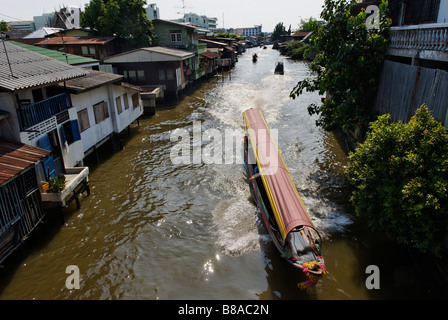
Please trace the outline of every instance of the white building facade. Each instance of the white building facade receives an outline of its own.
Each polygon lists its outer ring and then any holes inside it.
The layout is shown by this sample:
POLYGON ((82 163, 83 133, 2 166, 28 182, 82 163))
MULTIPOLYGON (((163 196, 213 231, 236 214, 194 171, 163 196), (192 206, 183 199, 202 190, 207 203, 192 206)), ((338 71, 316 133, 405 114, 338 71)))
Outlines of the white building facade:
POLYGON ((241 36, 247 37, 254 36, 258 36, 262 31, 262 25, 257 25, 253 27, 243 28, 237 28, 235 29, 235 33, 241 36))
POLYGON ((195 13, 186 13, 182 19, 178 19, 179 22, 183 22, 192 24, 192 25, 204 28, 212 31, 217 29, 217 20, 219 20, 215 17, 208 17, 204 15, 201 16, 195 13))
POLYGON ((160 19, 160 15, 158 5, 154 3, 150 4, 149 4, 146 9, 147 16, 151 21, 156 19, 160 19))

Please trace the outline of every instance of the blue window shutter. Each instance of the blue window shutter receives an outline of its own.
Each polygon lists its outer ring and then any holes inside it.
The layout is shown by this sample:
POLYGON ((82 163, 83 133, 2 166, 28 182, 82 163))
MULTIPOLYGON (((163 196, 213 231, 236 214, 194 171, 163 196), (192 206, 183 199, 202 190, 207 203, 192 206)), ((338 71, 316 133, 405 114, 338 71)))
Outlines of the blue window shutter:
POLYGON ((40 148, 47 150, 52 151, 50 140, 48 134, 46 134, 38 140, 38 144, 40 148))
MULTIPOLYGON (((45 174, 48 178, 57 176, 56 175, 56 170, 53 156, 51 153, 50 155, 44 158, 43 161, 44 171, 45 169, 45 174)), ((46 134, 38 140, 38 144, 40 148, 52 151, 49 135, 47 134, 46 134)))
POLYGON ((48 178, 57 176, 56 171, 53 155, 50 155, 43 159, 43 163, 45 171, 45 174, 47 177, 48 178))
POLYGON ((74 141, 78 141, 81 140, 80 132, 78 122, 78 120, 72 120, 70 121, 71 125, 73 138, 74 141))
POLYGON ((63 145, 65 145, 66 141, 66 139, 65 130, 63 125, 62 124, 59 128, 61 143, 63 145))

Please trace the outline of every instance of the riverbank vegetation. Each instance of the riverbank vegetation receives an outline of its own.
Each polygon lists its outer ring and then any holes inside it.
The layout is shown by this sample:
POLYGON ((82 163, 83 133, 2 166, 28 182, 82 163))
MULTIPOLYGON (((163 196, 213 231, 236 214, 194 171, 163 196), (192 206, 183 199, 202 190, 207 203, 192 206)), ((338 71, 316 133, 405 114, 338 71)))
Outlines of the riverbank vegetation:
POLYGON ((356 1, 338 0, 326 0, 321 16, 325 22, 323 26, 319 23, 312 23, 312 36, 310 47, 305 51, 305 55, 318 52, 310 66, 314 76, 300 81, 293 89, 290 95, 293 99, 299 96, 305 91, 323 94, 327 93, 327 97, 321 105, 313 104, 308 106, 308 113, 320 115, 316 124, 326 130, 331 131, 341 127, 348 130, 354 130, 360 128, 366 129, 371 121, 375 119, 376 115, 373 111, 373 103, 376 92, 380 70, 387 50, 388 40, 388 34, 391 23, 387 16, 387 1, 383 1, 379 9, 378 26, 374 28, 367 25, 368 18, 364 8, 357 16, 350 12, 355 9, 356 1))
POLYGON ((358 215, 366 217, 372 230, 389 233, 399 243, 408 244, 425 253, 430 253, 441 258, 444 248, 445 238, 448 233, 448 134, 442 124, 436 121, 426 106, 422 106, 417 111, 414 117, 406 124, 399 122, 391 123, 388 115, 381 115, 376 122, 372 123, 366 139, 356 150, 350 154, 350 161, 347 168, 348 178, 355 188, 351 200, 354 205, 358 215))
POLYGON ((287 56, 291 58, 291 59, 300 60, 304 58, 305 51, 307 48, 307 44, 301 41, 291 41, 286 45, 285 54, 287 56))
POLYGON ((243 40, 244 38, 243 36, 239 36, 238 34, 226 32, 217 32, 219 33, 215 33, 214 36, 216 38, 230 38, 238 40, 243 40))

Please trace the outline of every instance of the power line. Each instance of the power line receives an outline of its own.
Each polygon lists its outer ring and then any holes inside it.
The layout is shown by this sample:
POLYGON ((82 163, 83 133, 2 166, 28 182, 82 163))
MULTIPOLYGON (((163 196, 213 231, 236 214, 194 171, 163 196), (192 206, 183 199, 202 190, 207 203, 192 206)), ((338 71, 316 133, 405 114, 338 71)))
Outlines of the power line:
POLYGON ((13 19, 20 22, 21 21, 28 21, 30 20, 26 20, 13 17, 0 13, 0 16, 6 17, 10 19, 13 19))

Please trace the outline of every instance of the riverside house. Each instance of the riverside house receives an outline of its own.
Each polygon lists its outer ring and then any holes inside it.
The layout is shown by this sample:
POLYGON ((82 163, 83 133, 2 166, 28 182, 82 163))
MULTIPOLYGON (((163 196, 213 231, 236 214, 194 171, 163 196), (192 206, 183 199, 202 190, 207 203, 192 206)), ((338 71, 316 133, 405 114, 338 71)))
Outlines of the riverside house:
POLYGON ((26 238, 44 216, 47 208, 54 207, 63 208, 75 200, 79 209, 79 195, 86 191, 89 195, 88 179, 89 168, 83 166, 83 160, 87 154, 112 137, 125 129, 143 113, 139 89, 122 82, 123 76, 75 67, 42 54, 39 54, 8 42, 0 47, 0 204, 0 262, 16 249, 26 238), (47 189, 60 174, 66 179, 60 190, 51 192, 47 189))
MULTIPOLYGON (((83 167, 84 158, 102 144, 121 132, 142 115, 143 109, 139 89, 122 82, 123 76, 75 67, 10 43, 5 42, 6 50, 0 50, 0 109, 4 114, 2 123, 0 123, 0 137, 42 148, 51 151, 50 155, 44 159, 44 172, 38 172, 38 181, 48 181, 59 174, 64 174, 74 182, 65 189, 65 194, 74 191, 81 184, 87 185, 88 168, 83 167), (76 171, 81 176, 76 179, 76 171)), ((65 206, 71 201, 43 194, 44 202, 65 206)))
POLYGON ((203 29, 193 26, 189 24, 171 21, 159 19, 152 20, 154 27, 154 32, 157 36, 159 46, 183 50, 194 53, 194 58, 189 66, 190 72, 187 81, 195 81, 202 77, 206 74, 206 68, 201 66, 200 60, 201 54, 207 52, 207 46, 199 42, 199 34, 203 33, 203 29))
POLYGON ((76 108, 80 131, 80 136, 82 141, 84 158, 93 152, 97 152, 98 148, 107 141, 111 141, 114 143, 116 135, 122 132, 127 128, 143 114, 143 106, 140 95, 140 89, 126 83, 122 82, 123 76, 115 74, 98 71, 90 70, 88 75, 61 83, 57 85, 59 90, 69 92, 74 106, 76 108))
MULTIPOLYGON (((16 142, 0 138, 0 249, 0 264, 16 249, 22 244, 45 215, 42 203, 37 177, 37 170, 43 170, 43 160, 50 155, 50 151, 16 142)), ((6 119, 0 116, 0 122, 4 122, 6 119)))
POLYGON ((190 77, 195 64, 195 53, 181 50, 163 47, 147 47, 134 50, 106 58, 104 63, 112 65, 115 74, 123 75, 126 82, 140 87, 161 86, 165 92, 164 97, 177 97, 180 93, 190 82, 190 77))
POLYGON ((10 254, 26 239, 45 214, 44 209, 46 193, 42 188, 41 181, 50 182, 50 179, 62 173, 67 179, 65 193, 56 193, 50 196, 70 195, 79 185, 84 192, 83 186, 87 186, 88 168, 82 167, 74 168, 66 167, 67 164, 82 158, 82 142, 80 141, 76 111, 71 102, 70 95, 66 93, 56 93, 51 89, 54 84, 75 78, 85 76, 88 72, 83 69, 74 67, 9 43, 5 43, 0 48, 0 201, 0 262, 10 254), (68 138, 64 141, 62 137, 64 131, 68 138))
POLYGON ((90 58, 98 60, 102 62, 106 57, 120 53, 131 48, 129 44, 126 41, 115 36, 65 36, 61 33, 49 38, 39 39, 41 38, 31 39, 15 39, 15 41, 40 47, 76 55, 90 58))

